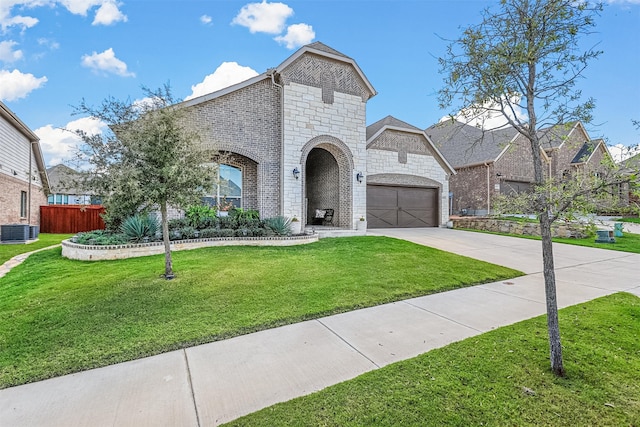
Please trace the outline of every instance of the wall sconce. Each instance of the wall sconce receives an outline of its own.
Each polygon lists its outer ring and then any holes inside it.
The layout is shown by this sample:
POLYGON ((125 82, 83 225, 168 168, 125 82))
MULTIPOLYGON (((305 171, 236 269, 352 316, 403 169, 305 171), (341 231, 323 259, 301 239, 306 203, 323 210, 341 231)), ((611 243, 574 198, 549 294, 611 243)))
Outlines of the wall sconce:
POLYGON ((294 177, 296 180, 299 179, 300 174, 300 170, 296 167, 295 167, 292 172, 294 177))
POLYGON ((496 176, 498 177, 502 177, 503 175, 503 174, 498 172, 497 174, 496 172, 496 176))
POLYGON ((14 170, 13 171, 13 175, 16 176, 19 174, 14 170))
POLYGON ((363 177, 364 179, 364 174, 362 172, 358 172, 356 175, 356 179, 358 183, 362 183, 363 177))

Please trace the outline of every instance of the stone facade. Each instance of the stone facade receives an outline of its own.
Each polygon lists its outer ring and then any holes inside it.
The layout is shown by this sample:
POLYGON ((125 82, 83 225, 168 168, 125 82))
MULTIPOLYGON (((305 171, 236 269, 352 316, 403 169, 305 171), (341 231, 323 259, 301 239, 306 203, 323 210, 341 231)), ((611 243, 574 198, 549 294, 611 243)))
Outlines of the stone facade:
POLYGON ((442 166, 445 162, 434 147, 417 137, 400 133, 386 135, 378 142, 381 146, 367 150, 366 103, 376 92, 355 62, 350 58, 316 41, 302 48, 279 66, 237 85, 182 103, 188 110, 188 125, 202 130, 204 146, 210 150, 210 161, 217 161, 216 153, 225 153, 221 161, 242 170, 242 207, 259 210, 261 217, 285 216, 299 218, 303 226, 312 222, 316 209, 334 209, 333 225, 345 229, 355 229, 359 221, 367 212, 367 174, 403 176, 401 180, 440 189, 442 197, 442 223, 446 221, 447 210, 448 174, 453 171, 442 166))
MULTIPOLYGON (((540 236, 540 225, 537 223, 512 221, 478 217, 474 218, 457 218, 452 220, 453 228, 471 229, 494 232, 516 234, 523 235, 540 236)), ((554 223, 552 226, 552 237, 573 238, 584 238, 588 236, 588 232, 586 226, 578 224, 560 223, 554 223)))
POLYGON ((432 147, 430 147, 423 133, 408 132, 392 129, 385 129, 380 135, 368 143, 367 156, 367 184, 379 184, 435 188, 439 190, 439 221, 442 225, 448 220, 449 214, 448 210, 449 172, 438 158, 432 147))

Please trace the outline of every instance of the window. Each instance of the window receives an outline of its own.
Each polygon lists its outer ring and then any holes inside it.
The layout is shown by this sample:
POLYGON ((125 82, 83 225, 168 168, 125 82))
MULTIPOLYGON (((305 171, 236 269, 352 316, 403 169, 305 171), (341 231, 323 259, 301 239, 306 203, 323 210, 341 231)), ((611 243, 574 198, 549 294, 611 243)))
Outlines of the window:
POLYGON ((55 195, 52 194, 48 195, 48 204, 54 204, 54 196, 55 195))
POLYGON ((207 194, 203 200, 206 204, 219 206, 230 203, 235 207, 242 207, 242 169, 226 164, 220 164, 216 171, 217 178, 211 193, 207 194))
POLYGON ((20 217, 22 218, 26 218, 27 216, 27 192, 25 191, 21 191, 20 208, 20 217))

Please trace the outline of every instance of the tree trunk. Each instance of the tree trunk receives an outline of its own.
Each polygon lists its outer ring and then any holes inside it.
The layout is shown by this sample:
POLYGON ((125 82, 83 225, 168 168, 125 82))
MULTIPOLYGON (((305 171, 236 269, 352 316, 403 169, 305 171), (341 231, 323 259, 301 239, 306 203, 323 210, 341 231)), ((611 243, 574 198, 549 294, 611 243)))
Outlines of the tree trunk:
POLYGON ((163 202, 160 206, 161 213, 162 231, 164 245, 165 251, 165 271, 164 275, 167 280, 170 280, 174 278, 174 275, 172 265, 172 257, 170 243, 167 213, 167 203, 163 202))
POLYGON ((551 368, 555 375, 562 377, 565 375, 563 364, 562 351, 558 318, 558 311, 556 293, 556 286, 551 229, 551 222, 549 216, 548 211, 544 210, 540 216, 540 225, 542 240, 543 270, 545 286, 545 290, 547 314, 547 323, 550 348, 550 356, 551 368))

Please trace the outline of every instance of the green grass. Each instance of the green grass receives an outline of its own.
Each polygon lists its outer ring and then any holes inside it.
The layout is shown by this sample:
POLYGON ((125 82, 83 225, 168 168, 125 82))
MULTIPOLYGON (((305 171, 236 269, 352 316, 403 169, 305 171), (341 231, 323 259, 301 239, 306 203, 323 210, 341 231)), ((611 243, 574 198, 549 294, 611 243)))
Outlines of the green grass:
POLYGON ((640 426, 640 347, 637 342, 640 331, 640 298, 620 293, 561 310, 559 314, 567 378, 557 378, 550 372, 545 317, 532 319, 437 349, 410 360, 399 362, 313 394, 273 406, 231 422, 229 426, 529 426, 640 426))
POLYGON ((72 236, 72 234, 46 234, 40 233, 37 241, 29 244, 0 244, 0 265, 17 255, 58 244, 62 241, 72 236))
POLYGON ((383 303, 522 275, 517 271, 399 240, 382 237, 354 237, 335 239, 325 239, 313 244, 290 247, 224 247, 174 252, 174 262, 177 278, 169 282, 160 277, 164 266, 164 255, 115 261, 83 262, 61 258, 59 248, 34 254, 0 281, 0 388, 132 359, 330 314, 383 303))
POLYGON ((626 222, 640 224, 640 217, 623 217, 625 218, 620 218, 613 220, 616 222, 626 222))
MULTIPOLYGON (((616 237, 616 243, 595 243, 596 236, 593 236, 580 239, 576 238, 553 238, 553 242, 581 246, 635 253, 640 253, 640 235, 625 232, 623 237, 616 237)), ((511 233, 504 233, 473 229, 459 228, 459 230, 492 234, 536 240, 541 240, 541 237, 537 236, 515 234, 511 233)))

